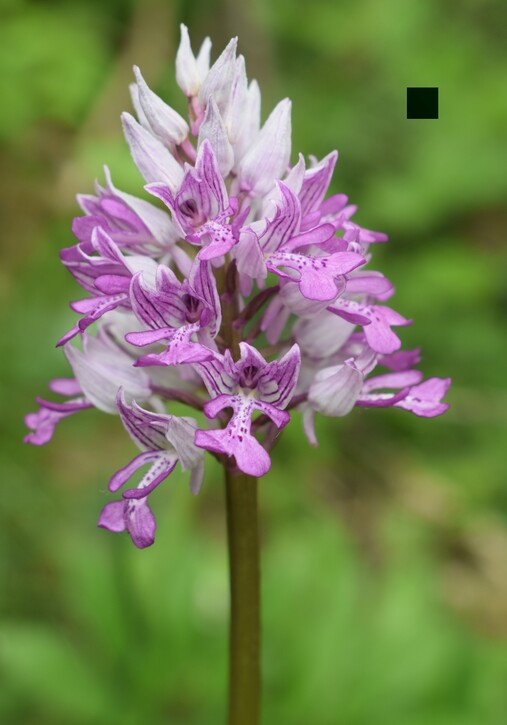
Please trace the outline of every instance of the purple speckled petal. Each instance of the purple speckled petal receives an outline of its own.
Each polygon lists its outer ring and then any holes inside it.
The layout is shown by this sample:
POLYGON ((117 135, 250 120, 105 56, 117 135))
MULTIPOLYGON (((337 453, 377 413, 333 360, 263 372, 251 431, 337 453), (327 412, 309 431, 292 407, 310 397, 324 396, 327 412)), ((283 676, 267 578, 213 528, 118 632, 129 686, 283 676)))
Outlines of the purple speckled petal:
POLYGON ((334 301, 332 305, 328 307, 329 311, 350 321, 364 326, 364 333, 370 347, 378 353, 387 354, 393 353, 400 348, 401 342, 397 336, 391 329, 391 325, 408 325, 412 323, 390 308, 383 306, 368 305, 351 300, 341 298, 334 301))
POLYGON ((137 456, 125 466, 117 471, 111 478, 108 485, 109 491, 114 492, 123 486, 134 474, 137 470, 148 463, 152 463, 159 458, 159 450, 150 450, 142 453, 137 456))
POLYGON ((236 242, 231 225, 212 221, 202 226, 198 233, 187 236, 188 241, 204 243, 205 245, 198 253, 198 259, 202 261, 207 261, 221 257, 229 252, 234 246, 236 242))
POLYGON ((156 456, 147 472, 135 488, 125 490, 122 495, 126 499, 139 499, 144 498, 148 495, 169 476, 174 469, 178 460, 175 454, 164 452, 156 456))
POLYGON ((268 259, 267 264, 269 270, 285 278, 294 279, 291 275, 280 271, 278 267, 287 267, 299 275, 298 284, 302 295, 308 299, 312 300, 333 301, 342 290, 342 285, 334 280, 342 276, 366 262, 362 255, 351 252, 340 252, 324 257, 315 257, 282 251, 278 251, 268 259))
MULTIPOLYGON (((228 397, 228 401, 220 401, 219 407, 223 408, 227 405, 233 408, 234 413, 226 428, 219 430, 197 430, 195 436, 195 445, 202 448, 235 457, 238 468, 246 474, 254 476, 262 476, 269 470, 271 462, 269 456, 262 446, 250 433, 251 421, 251 416, 255 407, 253 399, 238 395, 236 396, 223 396, 228 397)), ((210 415, 214 407, 207 407, 206 412, 210 415)))
POLYGON ((174 331, 172 336, 168 343, 167 349, 163 352, 158 354, 153 353, 146 356, 140 357, 134 365, 143 367, 152 366, 164 366, 206 362, 214 358, 214 352, 203 344, 191 341, 191 337, 200 331, 201 327, 200 322, 187 325, 185 325, 174 331))
POLYGON ((396 403, 396 407, 400 407, 422 417, 434 417, 443 414, 449 407, 449 405, 440 401, 446 394, 451 382, 450 378, 443 379, 435 377, 427 380, 411 388, 407 396, 402 400, 396 403))

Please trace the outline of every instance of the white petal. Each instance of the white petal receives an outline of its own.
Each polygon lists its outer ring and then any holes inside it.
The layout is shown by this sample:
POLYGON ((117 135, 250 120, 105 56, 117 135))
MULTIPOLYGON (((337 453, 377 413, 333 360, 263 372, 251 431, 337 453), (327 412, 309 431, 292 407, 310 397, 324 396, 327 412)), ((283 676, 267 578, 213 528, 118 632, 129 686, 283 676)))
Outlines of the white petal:
POLYGON ((176 57, 176 80, 183 93, 188 97, 196 96, 199 91, 201 81, 201 77, 198 64, 192 51, 187 27, 183 24, 180 25, 181 37, 180 43, 176 57))
POLYGON ((146 182, 164 182, 174 191, 179 187, 183 178, 183 169, 177 161, 158 139, 145 129, 128 113, 122 113, 122 120, 125 136, 135 163, 146 182))
POLYGON ((224 118, 230 142, 234 143, 238 140, 239 133, 245 121, 245 115, 247 112, 248 88, 244 57, 241 54, 236 60, 234 75, 226 114, 224 118))
POLYGON ((212 45, 210 38, 206 37, 203 42, 200 49, 196 60, 199 73, 201 81, 205 77, 209 70, 210 64, 210 53, 212 45))
POLYGON ((198 144, 199 148, 204 140, 208 139, 215 154, 220 172, 223 177, 227 176, 231 169, 234 161, 234 154, 222 117, 213 97, 208 102, 204 119, 199 131, 198 144))
POLYGON ((138 67, 134 65, 134 72, 137 83, 139 98, 139 103, 152 130, 163 142, 169 145, 173 144, 180 145, 188 136, 189 128, 185 120, 173 109, 168 105, 148 87, 138 67))
POLYGON ((275 108, 267 119, 256 140, 241 162, 240 171, 242 188, 247 191, 253 196, 264 196, 273 186, 275 180, 280 178, 286 172, 290 157, 291 145, 291 103, 289 99, 283 99, 275 108))
POLYGON ((318 372, 309 390, 308 399, 314 409, 328 416, 341 417, 349 413, 360 395, 363 382, 363 375, 352 365, 346 364, 326 368, 318 372))
POLYGON ((260 128, 261 99, 260 90, 257 81, 253 80, 248 87, 243 117, 243 124, 240 132, 234 143, 236 166, 250 148, 256 139, 260 128))
POLYGON ((139 89, 137 83, 130 83, 129 88, 132 104, 136 114, 138 120, 142 126, 148 130, 150 130, 150 125, 141 105, 139 95, 139 89))
POLYGON ((97 337, 85 336, 85 348, 83 352, 70 344, 64 346, 65 354, 86 397, 94 406, 105 412, 113 414, 117 413, 116 398, 119 388, 123 387, 127 396, 143 401, 148 399, 151 394, 148 375, 141 369, 133 367, 133 360, 119 349, 107 346, 97 337))
POLYGON ((237 38, 233 38, 213 65, 204 79, 199 94, 199 102, 204 108, 212 96, 221 111, 225 111, 228 101, 235 70, 235 61, 237 42, 237 38))

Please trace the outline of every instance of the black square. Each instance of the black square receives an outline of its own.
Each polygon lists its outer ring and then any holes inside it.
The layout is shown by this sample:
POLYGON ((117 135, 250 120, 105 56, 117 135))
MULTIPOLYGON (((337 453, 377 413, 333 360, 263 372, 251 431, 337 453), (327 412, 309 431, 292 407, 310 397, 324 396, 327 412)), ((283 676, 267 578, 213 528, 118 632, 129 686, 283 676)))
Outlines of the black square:
POLYGON ((438 87, 407 87, 407 119, 438 119, 438 87))

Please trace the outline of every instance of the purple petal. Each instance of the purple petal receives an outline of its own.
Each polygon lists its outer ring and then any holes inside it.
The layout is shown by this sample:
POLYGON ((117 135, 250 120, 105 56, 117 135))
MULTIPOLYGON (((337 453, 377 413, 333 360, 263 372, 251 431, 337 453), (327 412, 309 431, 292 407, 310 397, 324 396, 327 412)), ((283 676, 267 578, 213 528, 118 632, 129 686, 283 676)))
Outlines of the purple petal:
POLYGON ((117 406, 124 426, 132 439, 141 450, 146 451, 156 451, 165 450, 169 447, 165 434, 170 416, 164 414, 156 413, 143 409, 134 401, 131 403, 127 402, 123 390, 120 390, 117 397, 117 406))
POLYGON ((135 488, 125 490, 122 495, 124 499, 141 499, 146 497, 168 477, 174 469, 178 460, 176 454, 166 453, 161 453, 155 457, 149 471, 143 477, 135 488))
POLYGON ((124 467, 116 472, 109 481, 108 487, 111 492, 115 492, 127 482, 137 470, 148 463, 155 461, 159 459, 159 451, 150 451, 152 450, 141 453, 137 456, 124 467))
POLYGON ((122 532, 126 530, 126 525, 124 515, 125 503, 122 501, 114 501, 106 504, 102 509, 97 526, 116 533, 122 532))
POLYGON ((290 349, 280 360, 274 361, 266 365, 259 378, 258 383, 258 388, 260 400, 282 409, 286 407, 292 396, 298 380, 301 362, 301 353, 298 345, 294 344, 290 349))
POLYGON ((380 375, 367 379, 364 383, 362 390, 363 393, 369 393, 375 390, 379 390, 385 388, 395 388, 393 389, 403 388, 415 385, 422 380, 422 372, 415 370, 405 370, 407 371, 396 372, 380 375))
POLYGON ((434 377, 427 380, 422 383, 411 388, 408 394, 404 399, 397 403, 397 407, 401 407, 421 417, 434 417, 442 414, 448 409, 449 405, 440 402, 447 392, 451 382, 451 378, 443 379, 434 377))
POLYGON ((332 224, 322 224, 291 238, 283 247, 284 251, 292 251, 301 247, 312 245, 318 246, 325 243, 334 237, 335 230, 332 224))
POLYGON ((251 434, 243 433, 241 437, 233 435, 226 429, 209 431, 197 430, 195 437, 195 444, 199 447, 219 453, 223 453, 234 458, 239 469, 248 475, 259 477, 264 475, 269 471, 271 464, 270 457, 263 447, 251 434))
POLYGON ((364 325, 364 332, 367 342, 374 351, 383 354, 391 354, 400 348, 401 342, 397 336, 391 329, 391 325, 407 325, 412 323, 388 307, 382 306, 368 305, 351 300, 341 298, 334 301, 328 310, 350 321, 357 315, 358 324, 364 325), (361 316, 370 322, 367 326, 361 320, 361 316))
POLYGON ((139 548, 146 548, 154 543, 156 528, 156 522, 153 514, 145 498, 140 500, 129 500, 125 502, 124 516, 126 525, 133 542, 139 548))
POLYGON ((51 380, 48 384, 48 386, 51 391, 64 396, 77 396, 82 395, 82 390, 77 380, 73 378, 58 378, 51 380))
POLYGON ((303 216, 314 210, 318 209, 328 189, 338 157, 338 151, 333 151, 316 165, 305 172, 301 190, 299 194, 303 216))
POLYGON ((396 371, 400 371, 411 368, 415 365, 419 363, 421 359, 420 355, 421 349, 417 347, 416 349, 396 352, 390 355, 385 355, 379 358, 379 363, 391 370, 396 371))
POLYGON ((333 301, 343 289, 343 285, 335 280, 366 262, 362 255, 351 252, 340 252, 324 257, 314 257, 282 251, 278 251, 272 255, 267 262, 268 269, 280 276, 291 277, 287 274, 280 271, 278 267, 287 267, 299 274, 299 288, 303 296, 310 300, 333 301))
POLYGON ((163 341, 169 341, 176 331, 172 328, 167 327, 159 329, 137 332, 133 332, 125 334, 125 340, 134 346, 141 347, 163 341))

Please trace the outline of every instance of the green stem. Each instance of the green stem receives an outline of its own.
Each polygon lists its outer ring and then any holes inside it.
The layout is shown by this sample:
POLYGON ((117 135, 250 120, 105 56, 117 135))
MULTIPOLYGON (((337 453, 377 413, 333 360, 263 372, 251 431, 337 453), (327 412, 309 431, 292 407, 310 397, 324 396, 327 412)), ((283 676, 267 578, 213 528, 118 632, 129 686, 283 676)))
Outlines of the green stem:
POLYGON ((260 558, 257 501, 257 480, 240 472, 233 472, 226 467, 225 472, 230 585, 229 694, 229 708, 228 725, 258 725, 260 713, 260 558))

